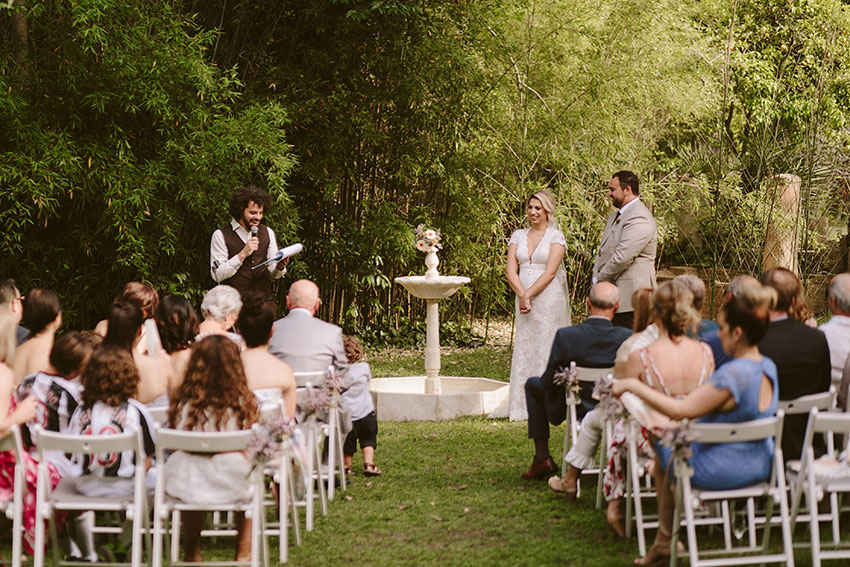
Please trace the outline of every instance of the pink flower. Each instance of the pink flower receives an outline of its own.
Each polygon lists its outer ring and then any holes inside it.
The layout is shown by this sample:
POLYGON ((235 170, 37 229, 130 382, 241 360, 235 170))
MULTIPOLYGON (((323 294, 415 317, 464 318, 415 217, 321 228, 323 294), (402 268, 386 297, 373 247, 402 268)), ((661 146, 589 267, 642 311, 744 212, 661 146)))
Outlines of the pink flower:
POLYGON ((419 240, 416 242, 416 246, 417 250, 422 251, 424 252, 428 250, 428 244, 423 240, 419 240))
POLYGON ((437 234, 434 230, 430 229, 426 230, 425 230, 423 234, 424 238, 428 239, 428 240, 432 241, 437 238, 437 234))

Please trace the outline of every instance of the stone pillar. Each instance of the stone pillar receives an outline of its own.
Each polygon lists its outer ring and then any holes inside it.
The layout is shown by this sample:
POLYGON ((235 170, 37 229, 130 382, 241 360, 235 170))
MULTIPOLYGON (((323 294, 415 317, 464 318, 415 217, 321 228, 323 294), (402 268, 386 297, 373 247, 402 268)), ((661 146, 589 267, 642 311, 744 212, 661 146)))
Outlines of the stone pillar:
POLYGON ((797 250, 797 236, 794 228, 798 222, 801 184, 801 180, 798 176, 790 174, 781 174, 769 181, 768 196, 776 205, 771 215, 765 238, 762 269, 764 271, 778 267, 785 267, 796 273, 798 272, 797 250))
POLYGON ((441 394, 441 388, 439 376, 439 372, 441 367, 440 354, 439 331, 439 320, 438 299, 426 299, 426 333, 425 366, 426 371, 425 390, 425 394, 441 394))

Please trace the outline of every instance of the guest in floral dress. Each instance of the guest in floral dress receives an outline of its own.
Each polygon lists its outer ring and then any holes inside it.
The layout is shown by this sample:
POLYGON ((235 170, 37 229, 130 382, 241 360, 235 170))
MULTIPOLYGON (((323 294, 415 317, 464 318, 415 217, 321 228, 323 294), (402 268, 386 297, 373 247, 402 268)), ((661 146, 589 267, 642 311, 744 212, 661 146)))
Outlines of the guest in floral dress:
MULTIPOLYGON (((0 436, 9 434, 12 425, 21 425, 35 417, 38 403, 35 397, 29 397, 18 402, 14 398, 14 376, 9 364, 13 357, 16 344, 15 334, 16 322, 10 314, 3 313, 0 317, 0 417, 0 436)), ((34 551, 34 544, 36 501, 37 462, 24 452, 25 484, 23 518, 24 532, 23 537, 24 549, 31 555, 34 551)), ((0 500, 8 500, 13 497, 14 483, 15 454, 10 451, 0 452, 0 500)), ((61 477, 52 465, 48 465, 51 489, 55 487, 61 477)))

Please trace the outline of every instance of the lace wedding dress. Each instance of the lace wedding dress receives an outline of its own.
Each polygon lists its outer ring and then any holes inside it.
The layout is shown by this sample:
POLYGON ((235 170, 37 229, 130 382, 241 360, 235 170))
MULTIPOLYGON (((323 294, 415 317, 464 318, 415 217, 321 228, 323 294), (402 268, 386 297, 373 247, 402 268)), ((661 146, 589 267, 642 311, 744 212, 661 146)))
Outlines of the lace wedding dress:
MULTIPOLYGON (((511 421, 528 419, 524 387, 528 378, 541 375, 545 369, 555 334, 558 329, 569 325, 571 320, 565 272, 561 262, 554 278, 545 289, 532 299, 531 313, 521 314, 519 310, 519 298, 515 300, 516 321, 514 339, 514 347, 511 366, 509 398, 509 416, 511 421)), ((566 245, 563 232, 549 226, 536 249, 529 256, 528 237, 529 229, 519 229, 512 234, 510 244, 517 243, 516 255, 521 283, 527 289, 545 270, 552 244, 566 245)))

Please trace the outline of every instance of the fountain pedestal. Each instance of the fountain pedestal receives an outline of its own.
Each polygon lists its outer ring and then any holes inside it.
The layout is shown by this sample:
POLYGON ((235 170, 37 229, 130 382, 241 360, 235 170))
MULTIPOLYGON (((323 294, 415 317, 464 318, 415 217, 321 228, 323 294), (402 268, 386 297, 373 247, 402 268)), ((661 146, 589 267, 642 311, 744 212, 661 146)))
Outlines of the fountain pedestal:
POLYGON ((466 276, 441 276, 437 271, 438 260, 435 250, 427 253, 425 264, 428 269, 424 276, 408 276, 395 278, 412 296, 426 300, 426 333, 425 364, 426 376, 372 379, 370 387, 379 419, 386 421, 429 421, 455 418, 466 415, 488 415, 494 417, 506 417, 508 408, 508 384, 494 380, 470 377, 440 377, 439 311, 438 300, 451 296, 471 280, 466 276))

